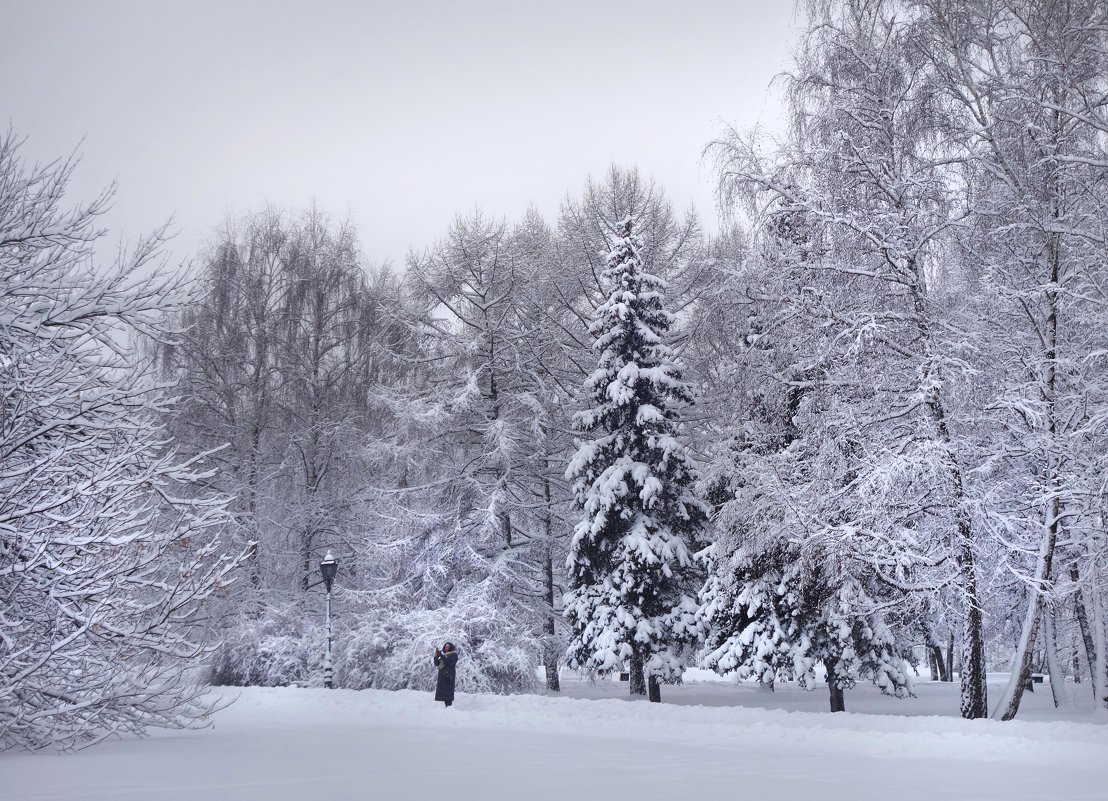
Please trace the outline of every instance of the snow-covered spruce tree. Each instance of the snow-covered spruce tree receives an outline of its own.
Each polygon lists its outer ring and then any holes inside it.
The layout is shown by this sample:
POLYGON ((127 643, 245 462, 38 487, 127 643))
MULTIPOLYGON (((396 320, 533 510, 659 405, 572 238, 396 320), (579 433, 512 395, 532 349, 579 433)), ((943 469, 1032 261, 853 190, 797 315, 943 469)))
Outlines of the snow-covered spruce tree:
POLYGON ((719 672, 757 680, 767 690, 780 680, 794 680, 807 689, 815 688, 817 664, 825 666, 832 712, 845 710, 845 691, 861 680, 871 680, 885 693, 900 696, 911 694, 901 657, 903 629, 888 612, 903 603, 902 593, 879 582, 874 571, 836 536, 811 523, 837 493, 823 480, 840 472, 821 468, 819 451, 827 451, 841 465, 845 460, 833 441, 823 443, 815 430, 828 407, 818 379, 829 368, 796 325, 800 320, 791 300, 808 277, 806 263, 817 243, 814 230, 802 212, 772 218, 758 227, 757 251, 722 268, 727 274, 712 305, 732 311, 716 320, 714 335, 721 344, 709 375, 717 409, 712 424, 716 437, 702 483, 713 508, 713 544, 705 553, 709 574, 699 597, 698 619, 704 629, 703 665, 719 672))
POLYGON ((713 561, 711 573, 701 596, 700 616, 706 627, 705 665, 723 674, 734 672, 741 678, 754 678, 770 688, 778 680, 794 680, 807 690, 816 687, 816 666, 821 663, 825 668, 832 712, 845 711, 844 692, 861 680, 870 680, 884 693, 898 697, 910 696, 912 689, 899 642, 880 609, 888 604, 873 594, 881 585, 871 581, 868 588, 830 552, 781 541, 760 550, 744 546, 713 561))
POLYGON ((197 611, 206 597, 229 582, 237 560, 224 557, 209 529, 224 522, 223 500, 199 495, 188 486, 206 475, 176 458, 158 418, 168 406, 128 341, 137 336, 163 337, 165 317, 188 298, 181 275, 159 270, 160 233, 141 241, 133 254, 106 270, 93 263, 96 223, 111 197, 110 190, 87 205, 64 209, 66 187, 75 162, 71 159, 28 168, 18 154, 18 141, 10 134, 0 141, 0 748, 77 747, 120 732, 140 732, 149 727, 202 725, 211 707, 202 700, 196 664, 210 654, 198 633, 197 611))
POLYGON ((603 674, 630 665, 632 693, 642 694, 649 682, 651 701, 660 701, 660 682, 681 675, 680 647, 694 633, 693 568, 688 546, 698 541, 708 511, 695 492, 696 468, 679 438, 679 407, 693 402, 693 393, 665 340, 674 318, 665 310, 664 281, 643 270, 639 254, 641 243, 631 217, 621 223, 621 237, 608 257, 603 279, 611 288, 608 300, 596 309, 590 329, 600 360, 584 386, 593 406, 575 415, 574 427, 585 435, 566 471, 583 518, 576 526, 568 562, 571 588, 565 599, 565 615, 572 629, 568 658, 569 664, 603 674))

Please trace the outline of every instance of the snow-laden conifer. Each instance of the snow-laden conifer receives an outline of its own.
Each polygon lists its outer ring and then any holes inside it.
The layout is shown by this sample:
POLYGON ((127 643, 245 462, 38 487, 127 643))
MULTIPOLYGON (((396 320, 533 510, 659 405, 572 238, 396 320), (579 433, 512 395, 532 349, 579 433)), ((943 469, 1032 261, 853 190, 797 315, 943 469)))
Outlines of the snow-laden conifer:
POLYGON ((620 237, 608 257, 603 279, 611 289, 607 301, 596 309, 590 329, 599 355, 598 366, 584 384, 591 406, 574 417, 575 429, 585 434, 566 471, 583 517, 575 528, 569 560, 571 590, 566 596, 565 615, 572 628, 569 663, 602 674, 631 666, 633 692, 644 692, 643 678, 650 678, 651 700, 659 700, 658 681, 680 676, 679 646, 692 632, 693 601, 689 598, 693 569, 689 546, 698 539, 707 511, 695 492, 696 468, 680 438, 679 407, 693 402, 693 393, 665 339, 674 319, 665 308, 664 281, 642 269, 641 238, 634 233, 632 218, 620 223, 620 237))
POLYGON ((706 629, 704 665, 722 674, 734 672, 741 678, 753 678, 770 687, 779 680, 794 680, 807 690, 816 687, 817 665, 825 667, 832 711, 845 711, 843 691, 854 687, 859 680, 871 680, 883 693, 901 698, 912 694, 912 687, 899 646, 881 611, 882 603, 862 581, 842 569, 830 554, 807 554, 787 543, 778 543, 757 553, 751 548, 741 548, 724 556, 713 554, 711 575, 702 592, 699 615, 706 629))

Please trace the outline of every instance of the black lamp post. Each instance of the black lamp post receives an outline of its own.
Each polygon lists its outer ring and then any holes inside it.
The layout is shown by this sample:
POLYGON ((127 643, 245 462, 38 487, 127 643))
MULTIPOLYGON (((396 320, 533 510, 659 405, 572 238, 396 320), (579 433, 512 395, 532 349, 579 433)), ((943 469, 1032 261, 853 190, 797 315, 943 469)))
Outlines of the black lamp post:
POLYGON ((331 604, 331 596, 332 586, 337 572, 338 564, 329 549, 320 564, 320 570, 326 590, 327 648, 324 668, 325 674, 324 686, 329 689, 333 688, 332 643, 331 604))

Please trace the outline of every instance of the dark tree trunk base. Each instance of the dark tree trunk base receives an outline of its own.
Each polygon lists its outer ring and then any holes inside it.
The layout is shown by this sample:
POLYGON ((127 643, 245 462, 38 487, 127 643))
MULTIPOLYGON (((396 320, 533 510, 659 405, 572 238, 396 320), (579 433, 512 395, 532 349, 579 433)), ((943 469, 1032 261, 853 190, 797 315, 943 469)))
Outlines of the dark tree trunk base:
POLYGON ((631 695, 647 695, 647 690, 642 657, 638 655, 633 655, 630 661, 630 668, 629 687, 631 695))
POLYGON ((558 661, 555 659, 547 662, 545 666, 546 682, 546 688, 551 691, 560 692, 560 680, 558 666, 558 661))
POLYGON ((938 680, 942 682, 949 681, 945 662, 943 658, 942 649, 937 645, 932 645, 931 650, 932 670, 938 674, 938 680))
POLYGON ((832 713, 839 712, 845 712, 845 701, 844 690, 837 684, 837 677, 834 668, 830 665, 826 664, 827 678, 830 700, 830 710, 832 713))

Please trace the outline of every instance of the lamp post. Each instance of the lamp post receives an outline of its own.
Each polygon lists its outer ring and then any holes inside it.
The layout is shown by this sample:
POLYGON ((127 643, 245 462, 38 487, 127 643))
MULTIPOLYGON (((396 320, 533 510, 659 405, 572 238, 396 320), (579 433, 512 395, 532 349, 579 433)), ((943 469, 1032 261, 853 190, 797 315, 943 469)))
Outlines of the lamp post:
POLYGON ((329 689, 333 689, 332 640, 331 607, 331 594, 333 582, 337 573, 338 563, 333 556, 329 549, 320 564, 320 570, 326 589, 327 650, 324 667, 325 675, 324 686, 329 689))

